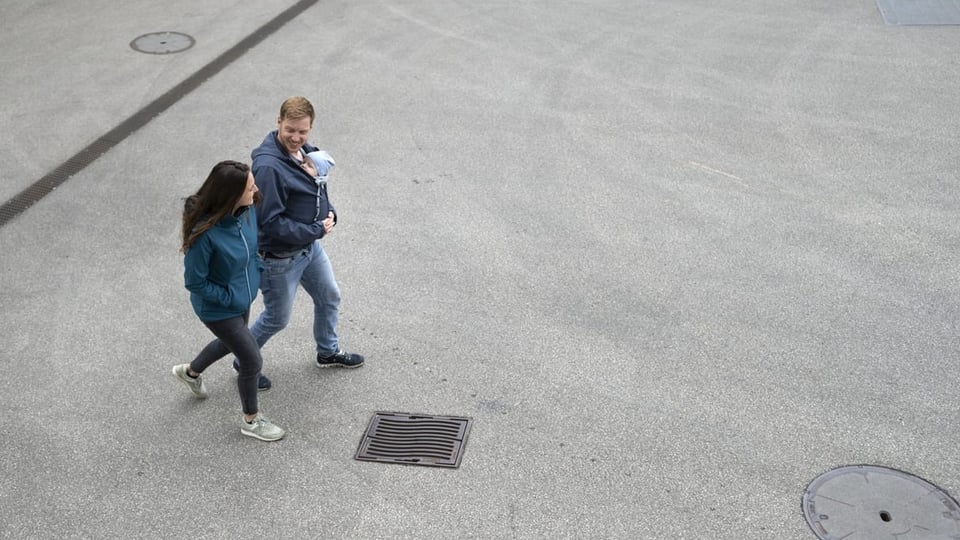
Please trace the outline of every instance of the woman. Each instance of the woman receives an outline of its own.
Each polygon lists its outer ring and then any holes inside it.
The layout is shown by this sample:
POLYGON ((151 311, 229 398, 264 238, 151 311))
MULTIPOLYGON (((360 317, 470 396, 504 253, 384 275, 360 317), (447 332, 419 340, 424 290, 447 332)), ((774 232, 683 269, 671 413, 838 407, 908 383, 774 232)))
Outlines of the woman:
POLYGON ((282 438, 286 432, 259 413, 257 387, 262 361, 256 342, 248 328, 249 310, 259 288, 260 270, 257 255, 257 233, 255 204, 260 198, 254 178, 247 165, 233 161, 222 161, 215 166, 198 192, 186 199, 183 216, 182 231, 185 272, 184 277, 194 310, 202 322, 217 338, 208 344, 191 363, 173 367, 173 374, 199 398, 207 398, 207 393, 201 375, 205 369, 231 352, 237 357, 239 366, 237 382, 242 406, 241 433, 264 441, 274 441, 282 438))

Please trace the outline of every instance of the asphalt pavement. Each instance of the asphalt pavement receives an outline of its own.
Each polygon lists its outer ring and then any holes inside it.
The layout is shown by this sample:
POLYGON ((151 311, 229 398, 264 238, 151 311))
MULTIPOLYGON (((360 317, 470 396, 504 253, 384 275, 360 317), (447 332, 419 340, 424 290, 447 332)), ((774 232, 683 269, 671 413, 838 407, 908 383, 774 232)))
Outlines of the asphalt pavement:
POLYGON ((960 152, 960 26, 887 26, 875 2, 721 0, 548 2, 280 1, 143 2, 6 0, 0 8, 0 206, 71 164, 81 164, 0 226, 0 360, 6 381, 2 399, 0 538, 434 538, 811 539, 801 502, 812 481, 837 467, 865 464, 905 471, 960 497, 960 382, 959 378, 960 152), (244 160, 275 124, 280 103, 290 95, 307 95, 319 110, 311 141, 337 159, 329 184, 340 222, 324 243, 342 288, 341 345, 368 358, 361 370, 319 370, 313 365, 312 308, 302 290, 290 326, 264 347, 265 370, 275 387, 260 398, 263 411, 289 434, 269 444, 241 436, 235 375, 225 360, 205 374, 210 399, 197 401, 171 376, 171 366, 190 360, 211 337, 192 312, 183 283, 178 229, 182 203, 220 159, 244 160), (370 419, 378 410, 469 417, 472 426, 458 469, 358 461, 353 458, 370 419), (158 32, 189 36, 191 46, 177 53, 149 54, 130 47, 137 37, 158 32))

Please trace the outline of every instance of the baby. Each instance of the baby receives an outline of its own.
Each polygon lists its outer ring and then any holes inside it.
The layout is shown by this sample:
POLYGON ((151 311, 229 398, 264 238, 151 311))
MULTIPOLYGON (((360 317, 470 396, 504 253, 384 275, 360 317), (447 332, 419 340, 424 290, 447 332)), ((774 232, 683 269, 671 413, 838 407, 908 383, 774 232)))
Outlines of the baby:
POLYGON ((335 162, 328 152, 321 150, 307 153, 306 156, 311 159, 319 174, 315 178, 315 180, 318 185, 326 183, 329 172, 335 165, 335 162))

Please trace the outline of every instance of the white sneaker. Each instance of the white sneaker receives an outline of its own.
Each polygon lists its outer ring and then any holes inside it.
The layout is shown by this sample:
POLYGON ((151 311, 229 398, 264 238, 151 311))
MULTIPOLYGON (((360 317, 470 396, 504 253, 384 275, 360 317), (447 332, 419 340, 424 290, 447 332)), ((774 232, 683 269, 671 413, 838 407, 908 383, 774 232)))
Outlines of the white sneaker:
POLYGON ((246 422, 245 418, 241 417, 241 433, 248 436, 264 441, 274 441, 282 439, 286 432, 278 426, 274 424, 261 414, 258 414, 251 423, 246 422))
POLYGON ((208 395, 202 379, 202 375, 199 375, 195 378, 191 377, 188 373, 189 364, 181 364, 173 367, 172 372, 177 378, 179 380, 188 387, 195 396, 202 399, 207 397, 208 395))

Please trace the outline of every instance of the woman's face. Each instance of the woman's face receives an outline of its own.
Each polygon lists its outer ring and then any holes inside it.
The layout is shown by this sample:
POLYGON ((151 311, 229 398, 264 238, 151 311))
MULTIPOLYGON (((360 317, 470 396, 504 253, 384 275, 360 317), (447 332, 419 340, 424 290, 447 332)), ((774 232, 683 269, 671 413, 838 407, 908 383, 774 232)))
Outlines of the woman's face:
POLYGON ((253 204, 254 194, 258 191, 258 187, 256 186, 254 177, 251 171, 248 175, 245 189, 234 209, 235 210, 241 207, 248 206, 253 204))

